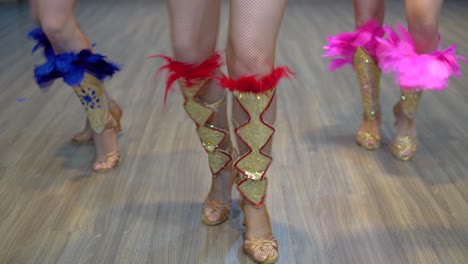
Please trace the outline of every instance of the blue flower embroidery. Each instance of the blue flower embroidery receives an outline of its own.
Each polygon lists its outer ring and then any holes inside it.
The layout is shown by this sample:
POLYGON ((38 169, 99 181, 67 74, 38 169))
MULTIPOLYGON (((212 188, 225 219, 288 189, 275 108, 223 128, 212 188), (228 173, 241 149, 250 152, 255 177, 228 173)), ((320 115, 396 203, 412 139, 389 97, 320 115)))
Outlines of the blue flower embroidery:
POLYGON ((100 100, 96 95, 96 91, 91 89, 89 86, 87 89, 81 88, 78 94, 79 97, 82 105, 85 106, 86 110, 90 109, 101 108, 100 100))

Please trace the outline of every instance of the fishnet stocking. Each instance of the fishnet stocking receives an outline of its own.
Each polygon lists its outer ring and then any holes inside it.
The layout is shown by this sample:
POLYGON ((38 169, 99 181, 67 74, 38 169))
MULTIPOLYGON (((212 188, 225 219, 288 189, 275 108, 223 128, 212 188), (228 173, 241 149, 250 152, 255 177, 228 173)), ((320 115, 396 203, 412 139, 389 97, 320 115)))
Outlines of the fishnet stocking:
POLYGON ((175 59, 178 61, 191 64, 199 64, 214 54, 216 47, 219 26, 220 4, 220 0, 169 0, 168 4, 170 19, 171 37, 173 45, 175 59))
MULTIPOLYGON (((270 74, 274 67, 276 42, 286 3, 286 0, 231 0, 230 11, 229 31, 227 53, 227 64, 230 77, 234 79, 247 75, 255 75, 261 77, 270 74)), ((240 125, 248 119, 248 115, 243 111, 238 102, 234 100, 233 107, 233 118, 236 124, 240 125)), ((274 124, 276 117, 276 99, 274 98, 270 106, 263 116, 265 121, 270 124, 274 124)), ((238 140, 239 155, 244 155, 249 149, 238 140)), ((264 149, 265 152, 271 152, 271 141, 264 149)))
MULTIPOLYGON (((174 56, 177 61, 189 64, 200 64, 215 53, 219 28, 220 0, 169 0, 168 4, 170 17, 171 37, 173 45, 174 56)), ((230 170, 225 170, 215 177, 214 177, 208 198, 221 202, 228 202, 231 198, 231 189, 234 179, 230 170)), ((224 90, 215 86, 215 81, 209 81, 205 86, 197 97, 197 99, 205 103, 210 104, 220 101, 226 94, 224 90)), ((227 110, 227 104, 221 104, 217 109, 210 123, 216 127, 228 131, 227 110)), ((225 140, 219 147, 222 149, 230 149, 230 140, 225 140)))
MULTIPOLYGON (((227 62, 230 78, 235 79, 248 75, 254 75, 258 77, 262 77, 271 73, 274 67, 276 42, 285 7, 286 0, 231 0, 228 42, 227 51, 227 62)), ((245 237, 258 239, 268 237, 272 233, 269 217, 266 206, 258 208, 246 202, 242 207, 245 216, 246 228, 245 237)), ((241 107, 238 101, 234 99, 233 106, 233 117, 235 125, 241 125, 248 120, 248 115, 241 107)), ((274 97, 269 107, 263 114, 263 120, 267 123, 273 125, 276 118, 276 97, 274 97)), ((240 157, 248 152, 248 148, 241 140, 237 140, 237 145, 240 157)), ((271 141, 262 151, 266 153, 271 152, 271 141)))

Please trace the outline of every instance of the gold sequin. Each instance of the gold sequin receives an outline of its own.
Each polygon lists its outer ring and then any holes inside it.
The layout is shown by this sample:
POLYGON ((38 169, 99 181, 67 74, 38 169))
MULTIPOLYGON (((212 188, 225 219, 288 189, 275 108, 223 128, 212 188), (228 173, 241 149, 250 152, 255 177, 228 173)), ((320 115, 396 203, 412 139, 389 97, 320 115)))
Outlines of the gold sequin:
POLYGON ((184 81, 181 81, 182 90, 185 100, 184 107, 188 115, 197 125, 197 133, 204 148, 208 154, 208 157, 210 168, 214 176, 218 175, 229 163, 232 159, 231 155, 225 150, 219 149, 219 145, 226 139, 229 140, 228 133, 224 130, 217 128, 209 122, 215 111, 214 107, 218 107, 224 102, 225 98, 222 99, 223 101, 210 106, 205 103, 200 101, 196 97, 204 86, 207 80, 203 80, 190 87, 186 85, 184 81))
MULTIPOLYGON (((401 93, 400 102, 395 105, 393 110, 395 115, 398 116, 399 109, 406 118, 408 118, 408 122, 414 122, 414 117, 423 91, 417 90, 409 90, 407 91, 402 91, 401 93)), ((416 142, 416 138, 410 135, 406 135, 404 136, 397 136, 392 143, 391 148, 392 153, 399 159, 405 161, 410 159, 414 156, 417 147, 416 142)))
POLYGON ((407 91, 402 91, 401 94, 401 98, 400 96, 402 110, 405 115, 411 118, 414 118, 422 93, 422 91, 418 90, 411 90, 407 91))
POLYGON ((87 73, 85 73, 83 80, 78 87, 75 87, 74 90, 77 95, 80 99, 82 105, 85 107, 88 119, 90 123, 91 128, 97 133, 101 133, 104 129, 109 115, 108 104, 107 98, 103 90, 102 82, 93 76, 87 73))
POLYGON ((416 151, 416 139, 410 136, 399 136, 394 139, 394 140, 391 146, 391 150, 394 155, 399 159, 405 161, 411 159, 416 151))
POLYGON ((238 185, 238 189, 242 194, 245 197, 252 203, 256 205, 260 205, 262 202, 264 198, 266 190, 267 184, 265 183, 267 183, 266 179, 261 180, 257 181, 247 179, 243 181, 241 181, 238 185))
POLYGON ((250 152, 239 158, 235 166, 242 172, 241 176, 244 180, 238 183, 238 190, 243 196, 256 206, 260 206, 264 198, 266 189, 266 179, 264 175, 272 161, 272 157, 260 150, 268 143, 274 132, 273 127, 267 124, 262 121, 262 115, 269 106, 275 94, 275 88, 266 92, 257 94, 256 93, 240 92, 237 91, 233 93, 236 99, 249 115, 250 119, 247 123, 242 124, 235 132, 249 148, 250 152))
POLYGON ((252 152, 240 158, 236 165, 238 169, 248 176, 250 179, 259 180, 262 178, 272 159, 270 156, 261 153, 261 148, 265 146, 270 138, 274 134, 274 129, 262 122, 261 116, 268 106, 273 98, 274 94, 274 88, 264 93, 256 94, 252 93, 234 92, 234 95, 238 101, 248 113, 250 117, 250 121, 240 127, 237 131, 238 136, 248 145, 252 152))
POLYGON ((380 78, 381 72, 379 68, 373 60, 366 51, 361 48, 357 48, 355 53, 353 59, 354 66, 356 70, 359 83, 360 83, 362 100, 364 111, 364 118, 368 120, 374 120, 380 111, 380 105, 379 101, 380 91, 380 78))

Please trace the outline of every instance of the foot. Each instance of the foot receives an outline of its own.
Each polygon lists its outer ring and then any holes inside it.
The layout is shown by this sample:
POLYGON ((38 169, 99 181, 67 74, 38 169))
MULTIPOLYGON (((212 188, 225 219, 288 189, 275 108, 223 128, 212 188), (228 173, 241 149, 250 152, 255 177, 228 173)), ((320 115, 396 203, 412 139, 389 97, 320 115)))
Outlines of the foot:
POLYGON ((217 225, 222 223, 228 219, 231 209, 232 202, 231 199, 232 187, 236 178, 236 174, 226 168, 223 172, 218 175, 213 177, 212 184, 210 191, 203 205, 202 220, 206 225, 217 225))
POLYGON ((93 131, 90 126, 89 122, 86 118, 86 121, 85 128, 80 132, 76 134, 71 138, 71 142, 77 144, 87 144, 93 142, 93 131))
POLYGON ((374 119, 369 119, 364 116, 362 120, 361 125, 356 135, 356 140, 357 144, 366 149, 370 150, 374 150, 380 147, 381 143, 380 127, 381 125, 381 118, 380 114, 376 114, 374 119))
MULTIPOLYGON (((88 120, 86 120, 85 128, 80 132, 76 134, 71 138, 71 142, 77 144, 88 144, 94 141, 93 132, 88 120)), ((122 111, 119 105, 113 100, 109 97, 109 109, 110 113, 112 116, 117 122, 117 132, 120 132, 121 128, 120 126, 120 122, 122 115, 122 111)))
POLYGON ((243 247, 245 252, 251 259, 257 263, 268 264, 277 262, 278 256, 278 243, 273 234, 267 209, 265 204, 258 208, 243 200, 241 202, 241 207, 244 213, 244 224, 246 228, 244 236, 244 242, 243 247))
POLYGON ((118 147, 117 139, 118 127, 118 122, 111 116, 109 116, 109 120, 106 125, 105 129, 99 134, 93 132, 94 143, 96 148, 96 158, 92 169, 96 172, 107 172, 117 167, 120 162, 120 155, 118 147))
POLYGON ((414 156, 416 149, 416 141, 417 135, 416 130, 416 126, 413 118, 411 118, 405 115, 402 110, 401 102, 398 102, 394 107, 393 111, 395 116, 396 135, 391 146, 391 150, 395 157, 401 160, 405 161, 410 159, 414 156))

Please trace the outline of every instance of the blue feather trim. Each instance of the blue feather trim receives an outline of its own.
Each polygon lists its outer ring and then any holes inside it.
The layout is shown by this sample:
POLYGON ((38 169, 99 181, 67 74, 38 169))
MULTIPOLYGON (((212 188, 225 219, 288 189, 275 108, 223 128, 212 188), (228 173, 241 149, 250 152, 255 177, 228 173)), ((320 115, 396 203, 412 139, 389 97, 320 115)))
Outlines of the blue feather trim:
POLYGON ((40 47, 44 48, 44 55, 48 61, 36 67, 34 72, 37 84, 41 87, 46 87, 51 85, 57 78, 63 78, 64 82, 73 87, 79 85, 83 79, 85 72, 91 74, 101 81, 108 77, 113 76, 116 72, 120 70, 116 64, 105 60, 106 57, 102 55, 94 53, 90 50, 86 49, 79 52, 78 54, 74 53, 66 53, 55 55, 52 46, 41 28, 36 28, 27 35, 38 43, 33 47, 33 52, 37 51, 40 47))

